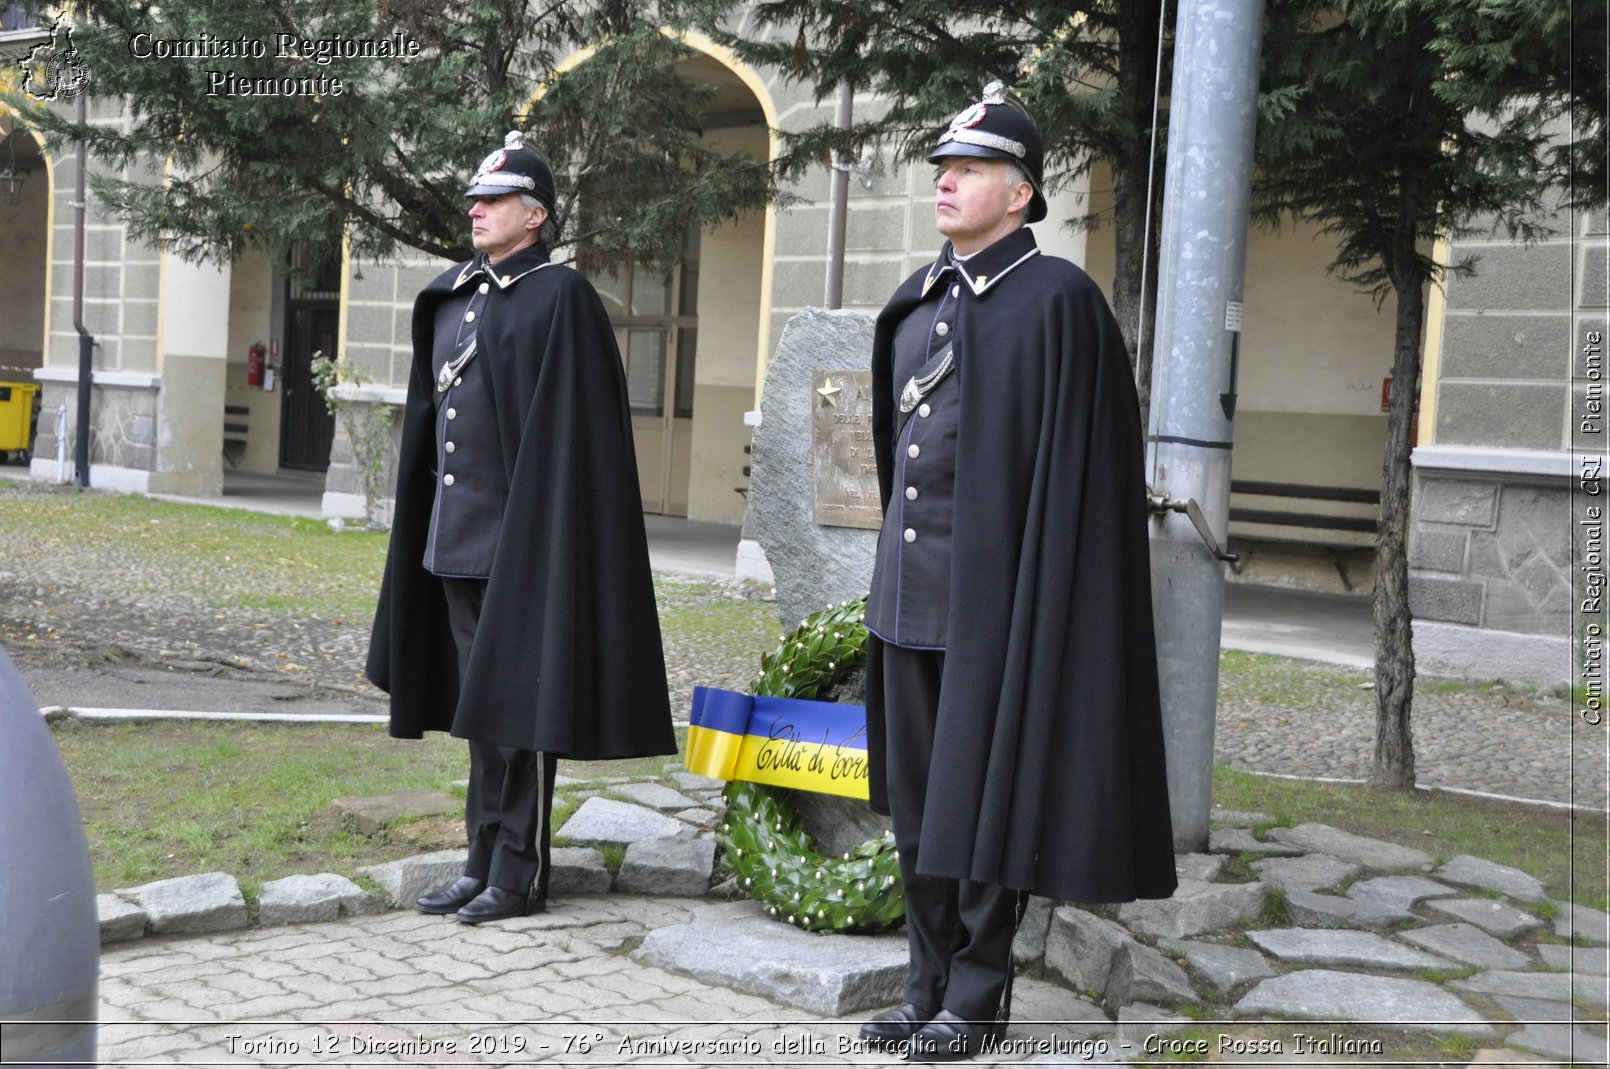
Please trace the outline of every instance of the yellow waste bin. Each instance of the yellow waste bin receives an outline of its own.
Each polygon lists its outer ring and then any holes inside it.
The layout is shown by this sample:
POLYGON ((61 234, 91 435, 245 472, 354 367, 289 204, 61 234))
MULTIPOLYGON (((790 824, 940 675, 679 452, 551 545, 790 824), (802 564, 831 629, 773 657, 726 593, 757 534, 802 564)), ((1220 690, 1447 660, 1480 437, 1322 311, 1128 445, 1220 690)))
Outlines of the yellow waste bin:
POLYGON ((0 382, 0 462, 5 461, 7 453, 20 452, 25 461, 33 441, 33 400, 38 388, 36 383, 0 382))

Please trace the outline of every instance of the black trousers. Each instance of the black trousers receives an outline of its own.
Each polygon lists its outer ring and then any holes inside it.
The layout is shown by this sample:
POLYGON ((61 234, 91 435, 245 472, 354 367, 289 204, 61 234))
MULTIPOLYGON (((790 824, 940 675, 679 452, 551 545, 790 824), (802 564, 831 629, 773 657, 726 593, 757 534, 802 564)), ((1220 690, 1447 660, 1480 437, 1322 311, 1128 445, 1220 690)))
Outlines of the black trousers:
POLYGON ((887 746, 887 789, 903 884, 911 965, 905 1000, 931 1013, 943 1009, 969 1020, 988 1021, 996 1018, 1011 970, 1011 949, 1016 926, 1017 892, 995 885, 968 880, 919 875, 920 843, 927 792, 946 790, 943 780, 930 784, 930 768, 945 653, 941 650, 917 650, 881 643, 887 746))
MULTIPOLYGON (((465 820, 469 851, 464 875, 522 894, 533 887, 545 898, 549 883, 552 797, 557 758, 552 754, 506 747, 482 740, 469 740, 470 774, 465 807, 465 820)), ((443 589, 461 677, 464 678, 486 588, 486 580, 443 578, 443 589)))

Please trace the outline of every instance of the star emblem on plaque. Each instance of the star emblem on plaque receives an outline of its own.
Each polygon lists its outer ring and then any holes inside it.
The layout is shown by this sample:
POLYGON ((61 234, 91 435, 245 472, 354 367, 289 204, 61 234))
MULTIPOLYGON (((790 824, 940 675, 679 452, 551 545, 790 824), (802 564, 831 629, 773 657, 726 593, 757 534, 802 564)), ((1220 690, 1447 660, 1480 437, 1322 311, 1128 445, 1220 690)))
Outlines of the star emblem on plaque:
POLYGON ((870 370, 814 370, 811 387, 819 400, 812 405, 812 468, 814 491, 813 520, 819 525, 879 529, 882 521, 872 430, 870 370))

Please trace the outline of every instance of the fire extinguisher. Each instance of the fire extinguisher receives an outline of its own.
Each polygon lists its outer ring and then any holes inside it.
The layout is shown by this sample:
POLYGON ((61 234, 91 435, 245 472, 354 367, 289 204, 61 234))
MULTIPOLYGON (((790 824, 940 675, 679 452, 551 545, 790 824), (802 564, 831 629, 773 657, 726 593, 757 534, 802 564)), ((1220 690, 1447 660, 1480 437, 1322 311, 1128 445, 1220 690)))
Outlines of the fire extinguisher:
POLYGON ((248 366, 247 385, 254 387, 259 387, 263 386, 266 350, 262 342, 257 342, 250 347, 248 355, 248 366))

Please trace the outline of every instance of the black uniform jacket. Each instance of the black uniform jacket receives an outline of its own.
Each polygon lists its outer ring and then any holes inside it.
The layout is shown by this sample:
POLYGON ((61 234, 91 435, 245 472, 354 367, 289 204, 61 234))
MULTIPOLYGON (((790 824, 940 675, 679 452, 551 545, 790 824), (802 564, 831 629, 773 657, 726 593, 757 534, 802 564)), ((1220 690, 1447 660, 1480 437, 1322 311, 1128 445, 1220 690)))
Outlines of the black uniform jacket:
POLYGON ((435 422, 431 360, 435 312, 467 265, 457 265, 436 279, 417 298, 412 319, 413 357, 400 446, 393 530, 367 664, 367 678, 391 695, 391 735, 418 739, 425 730, 449 730, 456 736, 588 760, 675 753, 663 653, 650 571, 623 370, 606 312, 594 289, 572 269, 556 265, 531 270, 548 259, 545 249, 535 245, 498 262, 478 325, 478 369, 491 377, 502 469, 508 481, 507 503, 465 681, 459 679, 440 583, 422 564, 434 496, 435 422))
MULTIPOLYGON (((1142 439, 1136 391, 1117 324, 1094 282, 1069 261, 1035 253, 1033 232, 1022 228, 968 260, 954 336, 962 396, 956 453, 953 561, 947 642, 918 866, 925 875, 978 880, 1064 900, 1111 902, 1170 896, 1176 886, 1152 617, 1142 439)), ((900 388, 891 375, 893 332, 923 295, 927 270, 903 283, 876 322, 873 361, 873 430, 884 509, 897 491, 892 444, 900 388)), ((881 678, 868 678, 868 734, 873 808, 887 812, 881 678)))

